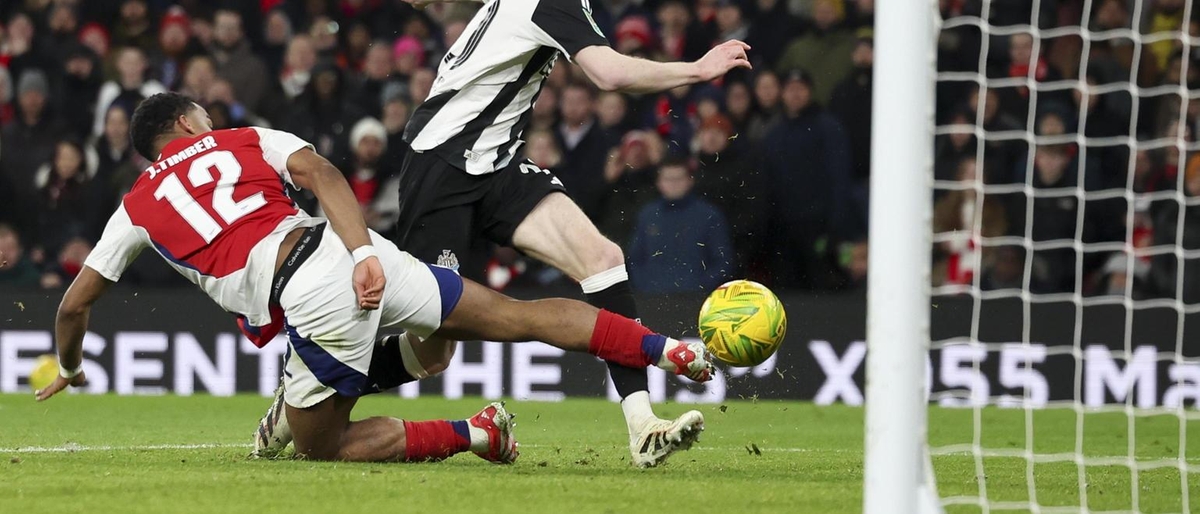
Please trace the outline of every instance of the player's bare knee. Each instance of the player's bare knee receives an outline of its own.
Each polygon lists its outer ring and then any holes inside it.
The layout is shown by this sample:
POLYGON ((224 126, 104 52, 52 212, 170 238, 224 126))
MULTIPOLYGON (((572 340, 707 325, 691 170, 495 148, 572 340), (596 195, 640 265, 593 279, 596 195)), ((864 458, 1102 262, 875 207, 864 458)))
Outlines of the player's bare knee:
POLYGON ((431 376, 437 375, 443 372, 449 367, 458 346, 457 341, 443 341, 445 342, 433 351, 429 352, 429 362, 422 361, 427 373, 431 376))
POLYGON ((432 337, 424 339, 408 334, 406 340, 402 342, 401 350, 405 368, 414 378, 421 379, 440 374, 448 368, 458 345, 457 341, 438 337, 432 337))
POLYGON ((625 256, 620 246, 609 240, 606 239, 598 245, 599 249, 595 251, 586 271, 586 276, 591 276, 602 272, 625 264, 625 256))

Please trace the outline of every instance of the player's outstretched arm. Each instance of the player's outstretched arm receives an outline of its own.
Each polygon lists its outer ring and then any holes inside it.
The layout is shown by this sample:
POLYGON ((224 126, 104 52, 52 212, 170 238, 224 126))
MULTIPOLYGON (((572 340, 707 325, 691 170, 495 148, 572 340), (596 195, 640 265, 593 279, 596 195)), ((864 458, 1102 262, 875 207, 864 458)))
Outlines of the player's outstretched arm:
POLYGON ((287 161, 287 169, 294 183, 298 186, 312 191, 323 209, 334 231, 353 254, 356 262, 353 281, 360 308, 367 309, 378 309, 386 281, 380 262, 375 254, 361 209, 343 175, 332 163, 308 147, 291 154, 287 161))
POLYGON ((722 76, 734 68, 752 68, 745 53, 751 47, 740 40, 729 40, 715 47, 700 59, 694 62, 676 62, 662 63, 623 55, 608 46, 600 45, 587 46, 575 54, 574 59, 596 86, 606 91, 617 91, 631 93, 646 93, 666 90, 685 85, 713 80, 722 76))
POLYGON ((87 328, 91 307, 102 295, 112 283, 98 272, 85 265, 66 292, 57 312, 55 332, 60 370, 60 374, 51 385, 35 393, 37 401, 44 401, 69 386, 82 386, 87 380, 81 369, 82 361, 82 343, 87 328))

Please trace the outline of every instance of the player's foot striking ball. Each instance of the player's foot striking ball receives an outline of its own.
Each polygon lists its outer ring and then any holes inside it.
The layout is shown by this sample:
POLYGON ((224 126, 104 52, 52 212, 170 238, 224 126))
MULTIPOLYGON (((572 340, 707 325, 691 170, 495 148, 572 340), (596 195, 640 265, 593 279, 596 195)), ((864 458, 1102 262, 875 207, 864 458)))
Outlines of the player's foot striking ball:
POLYGON ((745 367, 758 365, 772 356, 784 339, 787 323, 785 310, 774 293, 761 284, 746 280, 735 280, 722 285, 712 292, 701 308, 699 316, 699 330, 701 338, 711 353, 719 359, 732 365, 745 367))

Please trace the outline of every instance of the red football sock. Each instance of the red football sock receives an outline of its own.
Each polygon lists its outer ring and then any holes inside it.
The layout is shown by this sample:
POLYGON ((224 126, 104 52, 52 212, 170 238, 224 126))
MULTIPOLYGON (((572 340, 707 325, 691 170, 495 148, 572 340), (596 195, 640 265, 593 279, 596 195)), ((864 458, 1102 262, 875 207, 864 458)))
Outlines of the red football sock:
POLYGON ((625 366, 637 368, 645 368, 653 362, 643 349, 643 340, 648 337, 657 339, 661 337, 635 321, 605 310, 600 310, 596 320, 595 327, 589 343, 589 352, 603 360, 625 366))
POLYGON ((466 421, 453 422, 442 420, 416 422, 410 421, 404 421, 406 443, 405 460, 410 462, 442 460, 452 455, 469 450, 470 444, 469 434, 461 433, 466 431, 466 421), (462 427, 455 427, 456 423, 462 424, 462 427))

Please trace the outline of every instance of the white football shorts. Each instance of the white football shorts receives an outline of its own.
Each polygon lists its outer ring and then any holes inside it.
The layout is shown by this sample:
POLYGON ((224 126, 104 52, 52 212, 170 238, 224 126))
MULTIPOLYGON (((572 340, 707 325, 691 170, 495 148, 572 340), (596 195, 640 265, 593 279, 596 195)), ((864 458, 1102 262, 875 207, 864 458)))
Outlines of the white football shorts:
POLYGON ((308 408, 336 393, 353 398, 379 391, 368 378, 374 345, 380 328, 398 327, 423 338, 429 337, 456 306, 463 291, 462 279, 452 270, 426 264, 397 248, 392 242, 371 230, 370 234, 387 280, 380 309, 367 311, 359 308, 352 284, 353 257, 328 222, 317 250, 300 265, 281 293, 279 301, 285 315, 285 329, 289 344, 284 373, 285 402, 296 408, 308 408))

